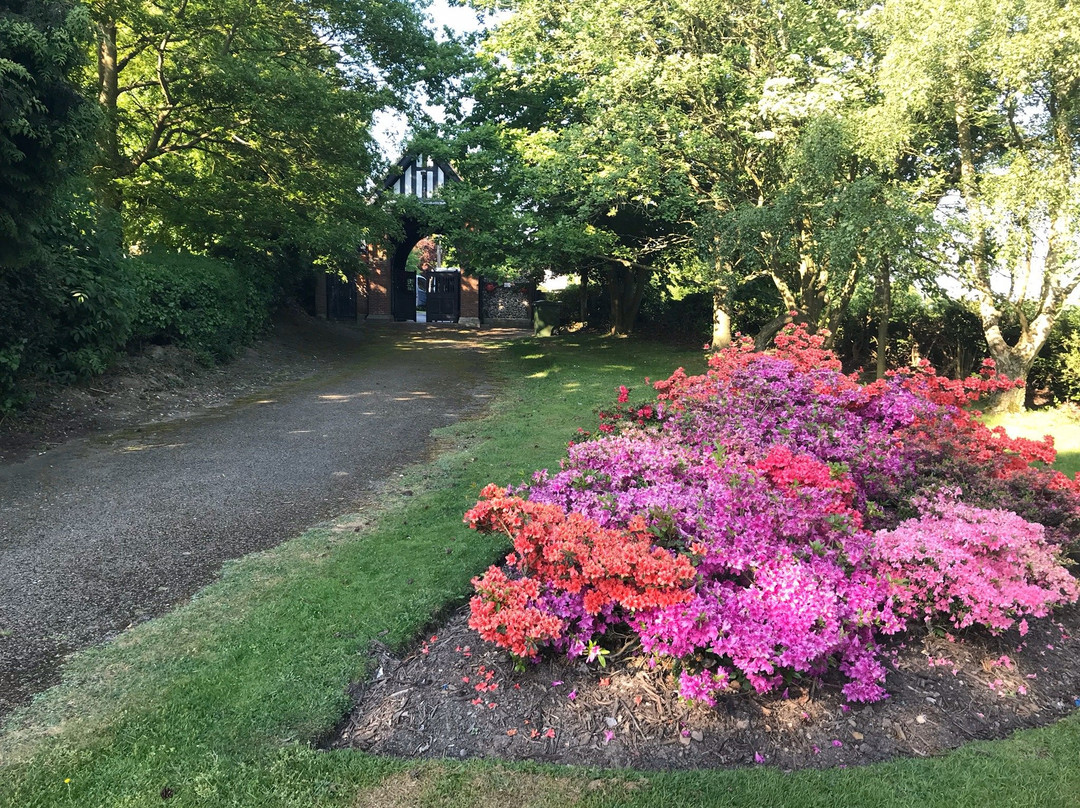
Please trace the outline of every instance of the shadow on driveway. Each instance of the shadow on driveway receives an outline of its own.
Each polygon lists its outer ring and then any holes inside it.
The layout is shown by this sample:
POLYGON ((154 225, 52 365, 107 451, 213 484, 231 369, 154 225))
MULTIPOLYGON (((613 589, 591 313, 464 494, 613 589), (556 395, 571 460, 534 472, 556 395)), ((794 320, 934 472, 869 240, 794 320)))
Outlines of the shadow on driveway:
POLYGON ((111 637, 132 624, 167 611, 213 579, 225 561, 278 544, 319 521, 358 509, 392 472, 430 451, 430 430, 481 412, 492 393, 484 356, 511 333, 409 325, 359 328, 352 335, 325 329, 302 335, 306 350, 323 351, 325 360, 316 374, 180 419, 71 441, 0 470, 0 718, 58 680, 63 656, 111 637))

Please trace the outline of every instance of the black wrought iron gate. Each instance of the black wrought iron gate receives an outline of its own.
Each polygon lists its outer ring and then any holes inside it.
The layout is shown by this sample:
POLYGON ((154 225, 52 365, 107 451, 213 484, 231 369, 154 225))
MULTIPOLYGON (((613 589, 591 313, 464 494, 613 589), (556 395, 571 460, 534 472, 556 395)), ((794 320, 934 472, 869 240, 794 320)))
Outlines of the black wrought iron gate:
POLYGON ((427 297, 427 322, 457 322, 460 315, 460 271, 436 271, 432 278, 427 297))
POLYGON ((416 273, 404 271, 395 273, 392 286, 391 305, 393 318, 398 321, 416 320, 416 273))

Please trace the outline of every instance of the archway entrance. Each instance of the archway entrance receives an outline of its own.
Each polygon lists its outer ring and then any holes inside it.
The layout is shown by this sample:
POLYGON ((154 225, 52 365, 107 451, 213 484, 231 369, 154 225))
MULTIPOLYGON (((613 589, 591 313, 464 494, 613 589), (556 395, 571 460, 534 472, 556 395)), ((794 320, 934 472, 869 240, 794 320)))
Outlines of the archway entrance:
MULTIPOLYGON (((359 290, 354 302, 344 298, 340 289, 331 289, 334 277, 320 272, 316 279, 316 313, 321 316, 374 320, 417 321, 417 272, 409 266, 409 255, 421 240, 431 235, 440 217, 432 214, 445 209, 439 191, 447 183, 460 182, 460 178, 446 162, 421 154, 407 154, 393 166, 383 185, 383 201, 395 210, 401 224, 401 233, 378 244, 370 244, 362 256, 367 269, 348 282, 359 290)), ((457 322, 479 326, 481 317, 481 296, 479 279, 457 270, 441 271, 436 264, 419 285, 427 300, 426 320, 430 322, 457 322)))
POLYGON ((391 245, 390 258, 390 305, 392 318, 396 321, 416 320, 416 273, 408 269, 408 256, 425 235, 419 222, 411 217, 403 219, 404 237, 391 245))
MULTIPOLYGON (((403 235, 388 245, 390 300, 391 317, 397 321, 416 320, 417 276, 415 269, 409 268, 409 255, 423 239, 432 235, 429 212, 439 210, 445 203, 440 197, 439 190, 448 183, 459 182, 460 178, 447 163, 424 155, 406 154, 394 167, 384 182, 384 192, 396 197, 410 200, 410 205, 401 205, 404 212, 401 218, 403 235)), ((429 322, 458 322, 462 315, 462 276, 460 272, 440 272, 437 264, 429 268, 421 285, 426 295, 425 319, 429 322)), ((478 323, 479 313, 477 304, 476 318, 478 323)))

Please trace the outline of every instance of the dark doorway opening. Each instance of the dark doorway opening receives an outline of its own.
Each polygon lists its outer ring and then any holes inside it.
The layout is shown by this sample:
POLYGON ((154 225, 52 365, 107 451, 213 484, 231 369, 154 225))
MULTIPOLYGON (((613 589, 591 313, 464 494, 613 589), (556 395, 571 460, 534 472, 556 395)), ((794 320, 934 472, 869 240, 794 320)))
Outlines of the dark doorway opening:
POLYGON ((357 287, 354 277, 343 280, 340 276, 328 274, 326 279, 327 313, 328 319, 343 320, 357 320, 357 287))

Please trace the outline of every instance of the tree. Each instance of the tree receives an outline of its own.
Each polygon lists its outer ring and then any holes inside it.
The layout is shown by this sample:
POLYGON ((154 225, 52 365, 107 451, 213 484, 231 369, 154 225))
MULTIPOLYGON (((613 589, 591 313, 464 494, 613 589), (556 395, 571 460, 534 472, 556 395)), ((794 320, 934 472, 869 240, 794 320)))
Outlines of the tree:
POLYGON ((446 234, 453 248, 454 259, 466 268, 509 278, 539 280, 546 269, 561 274, 601 274, 610 293, 612 331, 628 334, 647 282, 656 249, 645 234, 647 230, 662 239, 667 237, 667 227, 655 228, 641 206, 615 202, 608 196, 600 202, 590 198, 586 179, 554 149, 549 152, 543 142, 549 134, 493 121, 481 94, 481 102, 456 133, 456 163, 465 181, 443 189, 447 205, 442 212, 440 232, 446 234))
MULTIPOLYGON (((1054 0, 1013 0, 1002 4, 964 0, 892 0, 872 17, 884 53, 880 81, 884 98, 878 113, 892 124, 896 152, 911 156, 937 197, 952 234, 953 273, 975 294, 988 347, 1001 373, 1024 380, 1071 293, 1080 285, 1080 168, 1080 20, 1071 4, 1054 0), (1016 339, 1006 337, 1015 326, 1016 339)), ((998 405, 1005 409, 1023 408, 1023 390, 1004 394, 998 405)))
POLYGON ((522 235, 509 243, 526 246, 528 264, 602 277, 610 295, 612 331, 621 334, 629 333, 652 273, 660 271, 691 243, 683 215, 675 211, 692 200, 679 174, 670 174, 653 152, 654 140, 636 114, 614 115, 605 111, 596 82, 606 81, 609 58, 603 40, 610 15, 594 3, 515 3, 515 14, 496 28, 482 48, 485 68, 469 89, 478 100, 465 132, 484 131, 483 142, 501 155, 492 161, 466 148, 462 154, 472 164, 481 164, 479 173, 462 166, 468 185, 483 184, 495 219, 522 235))
POLYGON ((92 108, 81 95, 78 81, 85 62, 85 45, 89 36, 89 20, 83 9, 70 3, 41 0, 14 0, 0 12, 0 264, 7 272, 26 263, 60 189, 79 172, 85 152, 84 143, 92 137, 95 120, 92 108))
MULTIPOLYGON (((529 134, 520 138, 521 153, 553 174, 556 195, 599 227, 599 213, 628 206, 666 228, 667 238, 648 240, 665 259, 691 248, 708 266, 714 301, 713 342, 718 348, 731 340, 733 291, 762 274, 773 279, 783 303, 773 331, 793 309, 812 326, 836 324, 859 277, 876 264, 897 198, 888 194, 888 175, 860 145, 857 121, 872 101, 874 56, 854 10, 841 3, 770 2, 746 4, 725 0, 622 0, 564 3, 523 0, 509 4, 515 12, 486 39, 500 95, 513 99, 521 111, 487 116, 505 127, 519 126, 529 134)), ((656 261, 623 256, 633 266, 656 268, 656 261)))
POLYGON ((126 337, 129 315, 124 274, 88 198, 88 185, 84 173, 89 164, 97 120, 96 109, 80 90, 91 36, 90 20, 82 6, 47 0, 15 0, 0 10, 0 413, 19 405, 26 393, 20 386, 29 375, 54 375, 67 378, 101 371, 126 337))
POLYGON ((199 250, 298 251, 326 264, 354 258, 374 213, 361 195, 379 161, 369 130, 373 111, 388 106, 410 107, 415 83, 439 83, 454 47, 438 48, 425 28, 419 0, 159 0, 94 0, 92 7, 98 34, 96 90, 105 117, 97 175, 104 203, 124 213, 128 241, 162 242, 199 250))

